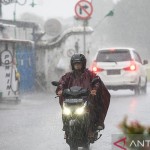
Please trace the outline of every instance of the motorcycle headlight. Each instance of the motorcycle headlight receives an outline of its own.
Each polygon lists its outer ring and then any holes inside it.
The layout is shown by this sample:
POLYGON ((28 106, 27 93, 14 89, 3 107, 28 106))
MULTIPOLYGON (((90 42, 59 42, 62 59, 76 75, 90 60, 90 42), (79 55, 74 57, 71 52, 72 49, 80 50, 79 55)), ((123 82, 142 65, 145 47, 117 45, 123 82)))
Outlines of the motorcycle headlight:
POLYGON ((66 115, 70 115, 71 114, 71 110, 69 108, 65 107, 63 109, 63 114, 66 115))
POLYGON ((77 108, 75 112, 75 114, 80 115, 82 115, 85 111, 84 107, 85 109, 84 105, 83 107, 77 108))

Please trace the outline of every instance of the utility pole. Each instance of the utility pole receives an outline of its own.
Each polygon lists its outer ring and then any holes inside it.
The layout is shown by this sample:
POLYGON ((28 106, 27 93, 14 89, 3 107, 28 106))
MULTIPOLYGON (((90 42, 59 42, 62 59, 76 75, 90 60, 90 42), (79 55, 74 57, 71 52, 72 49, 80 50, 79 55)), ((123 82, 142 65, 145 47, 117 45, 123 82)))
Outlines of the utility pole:
MULTIPOLYGON (((17 0, 14 5, 14 10, 13 15, 14 19, 14 23, 16 23, 16 10, 17 0)), ((14 28, 14 34, 16 35, 14 35, 16 39, 17 35, 16 26, 14 28)))

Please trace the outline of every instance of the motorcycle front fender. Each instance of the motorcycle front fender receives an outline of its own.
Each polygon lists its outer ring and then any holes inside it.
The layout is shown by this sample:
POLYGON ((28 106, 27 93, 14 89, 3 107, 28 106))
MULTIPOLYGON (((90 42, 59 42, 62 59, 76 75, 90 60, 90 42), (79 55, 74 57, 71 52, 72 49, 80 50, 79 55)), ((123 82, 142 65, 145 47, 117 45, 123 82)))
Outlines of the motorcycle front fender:
POLYGON ((77 123, 77 120, 73 119, 75 120, 69 120, 69 126, 72 127, 76 125, 77 125, 78 121, 77 123))

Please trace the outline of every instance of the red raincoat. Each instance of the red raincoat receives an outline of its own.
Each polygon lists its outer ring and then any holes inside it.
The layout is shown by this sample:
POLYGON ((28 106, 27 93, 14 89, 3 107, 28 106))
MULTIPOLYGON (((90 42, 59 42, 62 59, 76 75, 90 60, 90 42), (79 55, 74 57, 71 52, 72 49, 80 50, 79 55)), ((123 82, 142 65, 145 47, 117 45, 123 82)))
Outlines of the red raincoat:
MULTIPOLYGON (((105 118, 107 113, 110 102, 110 94, 109 92, 102 81, 96 74, 92 72, 87 69, 85 69, 80 77, 76 79, 74 74, 74 70, 73 72, 69 72, 62 76, 59 82, 61 84, 57 87, 56 92, 56 93, 60 90, 66 89, 71 87, 74 86, 79 86, 83 88, 93 90, 91 89, 96 89, 97 91, 96 96, 93 96, 93 109, 97 114, 99 124, 104 123, 105 118), (99 78, 99 82, 94 85, 94 87, 91 87, 91 84, 90 84, 93 78, 94 78, 97 77, 99 78)), ((63 103, 63 97, 60 97, 59 100, 61 107, 63 103)))

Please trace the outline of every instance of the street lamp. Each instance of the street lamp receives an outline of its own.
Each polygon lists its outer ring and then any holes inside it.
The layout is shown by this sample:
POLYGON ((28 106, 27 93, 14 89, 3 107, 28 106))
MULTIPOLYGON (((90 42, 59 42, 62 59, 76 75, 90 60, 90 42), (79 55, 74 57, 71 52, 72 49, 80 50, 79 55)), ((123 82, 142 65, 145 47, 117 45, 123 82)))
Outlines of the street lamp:
POLYGON ((12 3, 15 3, 14 8, 14 14, 13 12, 14 17, 14 21, 16 21, 16 5, 19 4, 21 6, 25 5, 27 1, 28 0, 12 0, 12 3))
POLYGON ((2 16, 2 4, 5 5, 6 5, 10 4, 12 0, 0 0, 0 19, 2 16))
POLYGON ((0 19, 2 16, 2 5, 1 0, 0 1, 0 19))
MULTIPOLYGON (((0 0, 0 18, 2 18, 2 3, 4 5, 8 5, 14 3, 15 3, 15 6, 16 4, 16 3, 20 5, 25 5, 27 1, 28 0, 0 0)), ((16 10, 16 6, 15 7, 16 10)))
MULTIPOLYGON (((27 0, 11 0, 14 1, 15 5, 14 6, 14 14, 13 12, 14 18, 14 22, 16 22, 16 7, 18 3, 21 7, 22 6, 25 5, 27 2, 27 0)), ((30 5, 33 7, 36 5, 34 1, 35 0, 32 0, 32 3, 30 5)), ((15 29, 14 33, 15 31, 15 39, 16 37, 16 28, 13 29, 15 29)))
POLYGON ((0 0, 0 19, 2 16, 2 3, 4 5, 8 5, 14 3, 18 3, 20 5, 25 5, 27 1, 28 0, 0 0))
POLYGON ((31 7, 35 7, 35 5, 38 5, 33 1, 35 0, 32 0, 32 1, 31 5, 30 3, 31 7))
MULTIPOLYGON (((21 7, 22 6, 25 5, 27 1, 28 0, 11 0, 13 4, 14 3, 15 3, 14 7, 14 11, 13 15, 14 19, 14 22, 16 22, 16 7, 18 3, 21 7)), ((16 37, 16 26, 14 29, 15 39, 16 37)))

